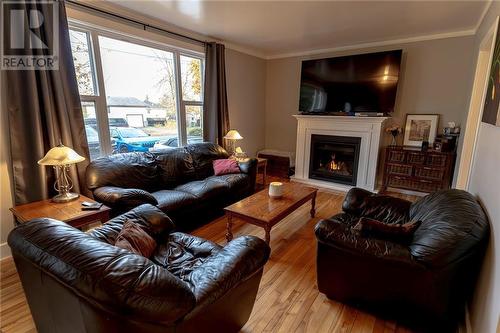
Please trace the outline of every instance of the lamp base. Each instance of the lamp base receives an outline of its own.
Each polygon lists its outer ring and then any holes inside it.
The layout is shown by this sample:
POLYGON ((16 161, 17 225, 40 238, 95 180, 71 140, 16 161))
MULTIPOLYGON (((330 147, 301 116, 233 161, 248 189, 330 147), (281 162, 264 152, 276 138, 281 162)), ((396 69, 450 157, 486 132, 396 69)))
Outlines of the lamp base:
POLYGON ((72 201, 78 199, 80 195, 76 193, 69 192, 65 193, 59 194, 53 197, 52 200, 53 202, 60 203, 72 201))

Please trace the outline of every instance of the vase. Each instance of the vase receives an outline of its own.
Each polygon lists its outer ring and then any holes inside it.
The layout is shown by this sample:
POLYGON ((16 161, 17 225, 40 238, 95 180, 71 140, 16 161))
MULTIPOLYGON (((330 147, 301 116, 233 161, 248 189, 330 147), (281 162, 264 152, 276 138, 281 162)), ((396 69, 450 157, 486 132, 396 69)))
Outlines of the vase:
POLYGON ((397 146, 396 136, 392 136, 391 146, 397 146))

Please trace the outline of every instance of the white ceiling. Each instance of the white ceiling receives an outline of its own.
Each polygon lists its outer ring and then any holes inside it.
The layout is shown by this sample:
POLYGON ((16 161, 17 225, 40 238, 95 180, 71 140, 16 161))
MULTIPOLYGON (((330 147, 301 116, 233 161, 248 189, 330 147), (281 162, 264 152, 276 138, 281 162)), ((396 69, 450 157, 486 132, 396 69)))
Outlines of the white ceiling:
POLYGON ((211 1, 193 0, 189 1, 133 0, 110 0, 113 4, 185 29, 249 49, 267 57, 308 51, 318 49, 336 48, 351 45, 401 39, 409 39, 435 35, 440 36, 473 34, 489 5, 488 1, 352 1, 348 2, 330 1, 211 1))

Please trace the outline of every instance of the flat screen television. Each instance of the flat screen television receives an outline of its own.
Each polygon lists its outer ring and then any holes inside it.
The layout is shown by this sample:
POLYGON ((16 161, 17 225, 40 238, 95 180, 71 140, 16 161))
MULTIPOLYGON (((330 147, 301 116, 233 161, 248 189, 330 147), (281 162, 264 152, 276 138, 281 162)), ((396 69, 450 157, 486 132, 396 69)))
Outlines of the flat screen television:
POLYGON ((352 114, 361 113, 374 114, 378 113, 385 114, 393 112, 395 103, 399 79, 402 50, 396 50, 375 53, 302 61, 299 111, 303 114, 329 114, 341 112, 352 114))

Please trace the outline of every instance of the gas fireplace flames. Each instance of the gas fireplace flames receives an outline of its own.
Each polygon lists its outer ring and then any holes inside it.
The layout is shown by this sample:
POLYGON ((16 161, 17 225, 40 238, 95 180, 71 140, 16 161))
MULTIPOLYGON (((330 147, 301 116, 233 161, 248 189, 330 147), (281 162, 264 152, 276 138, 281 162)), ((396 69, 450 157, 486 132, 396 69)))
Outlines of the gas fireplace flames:
POLYGON ((341 161, 339 162, 336 161, 336 156, 334 153, 331 157, 331 161, 328 164, 327 168, 331 171, 337 171, 345 169, 345 163, 341 161))

